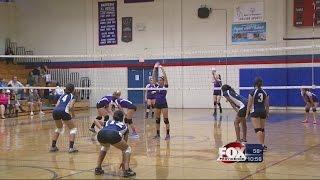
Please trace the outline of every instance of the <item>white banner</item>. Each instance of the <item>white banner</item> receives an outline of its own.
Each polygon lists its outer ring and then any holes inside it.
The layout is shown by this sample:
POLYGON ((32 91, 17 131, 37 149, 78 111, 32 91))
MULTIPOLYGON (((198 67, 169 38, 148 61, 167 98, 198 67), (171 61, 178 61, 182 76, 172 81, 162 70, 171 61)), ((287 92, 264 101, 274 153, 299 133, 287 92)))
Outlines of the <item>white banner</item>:
POLYGON ((248 2, 244 3, 241 3, 235 6, 234 13, 234 22, 239 23, 244 22, 248 22, 263 21, 264 19, 264 3, 262 2, 248 2))

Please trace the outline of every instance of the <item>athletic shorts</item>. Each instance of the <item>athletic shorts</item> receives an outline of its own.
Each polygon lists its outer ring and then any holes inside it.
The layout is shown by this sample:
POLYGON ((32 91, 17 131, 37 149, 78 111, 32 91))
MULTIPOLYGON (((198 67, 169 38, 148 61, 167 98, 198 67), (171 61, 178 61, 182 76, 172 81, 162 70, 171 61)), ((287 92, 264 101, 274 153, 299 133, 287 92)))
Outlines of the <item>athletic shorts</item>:
POLYGON ((129 105, 128 105, 127 109, 133 109, 135 112, 137 109, 137 107, 135 105, 131 104, 129 105))
POLYGON ((54 110, 52 114, 54 120, 60 120, 62 119, 64 121, 68 121, 72 119, 72 118, 70 114, 65 112, 64 110, 54 110))
POLYGON ((97 103, 96 106, 97 109, 104 108, 108 107, 106 106, 108 105, 105 105, 97 103))
POLYGON ((256 118, 266 119, 267 116, 266 111, 254 111, 256 112, 252 112, 250 115, 251 117, 256 118))
POLYGON ((118 131, 110 130, 107 129, 103 129, 99 131, 97 136, 97 140, 101 143, 106 144, 104 143, 115 144, 121 141, 122 139, 122 138, 119 133, 118 131))
POLYGON ((147 95, 147 99, 154 100, 155 99, 155 95, 147 95))
POLYGON ((238 117, 244 118, 246 116, 246 112, 247 108, 245 107, 241 109, 240 109, 237 114, 238 117))
POLYGON ((220 96, 221 96, 221 90, 214 90, 213 93, 213 95, 220 96))
POLYGON ((161 104, 155 103, 154 107, 157 109, 163 109, 168 108, 168 107, 167 103, 161 104))

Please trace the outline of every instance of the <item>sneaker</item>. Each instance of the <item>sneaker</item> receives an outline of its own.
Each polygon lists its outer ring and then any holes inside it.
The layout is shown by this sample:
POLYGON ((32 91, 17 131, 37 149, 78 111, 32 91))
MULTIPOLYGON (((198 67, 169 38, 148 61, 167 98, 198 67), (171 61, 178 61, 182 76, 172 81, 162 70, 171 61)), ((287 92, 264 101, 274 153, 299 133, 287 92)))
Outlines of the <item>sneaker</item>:
POLYGON ((135 132, 133 132, 130 136, 130 138, 139 138, 139 135, 135 132))
POLYGON ((39 114, 41 115, 43 115, 46 114, 42 111, 41 110, 39 114))
POLYGON ((158 134, 154 136, 153 139, 160 139, 160 135, 158 134))
POLYGON ((94 133, 96 133, 95 128, 89 128, 89 132, 90 131, 94 133))
POLYGON ((49 152, 56 152, 60 150, 55 146, 56 147, 50 147, 49 152))
POLYGON ((170 134, 167 134, 165 138, 165 140, 170 140, 170 134))
POLYGON ((240 139, 240 142, 245 143, 248 141, 244 139, 240 139))
POLYGON ((317 124, 317 123, 316 119, 314 122, 313 120, 313 124, 317 124))
POLYGON ((35 114, 32 112, 30 112, 30 116, 33 116, 35 114))
POLYGON ((304 120, 304 121, 301 122, 303 123, 308 123, 308 120, 304 120))
POLYGON ((74 146, 73 148, 69 148, 69 151, 67 152, 72 153, 77 153, 78 151, 74 146))
POLYGON ((95 175, 100 175, 104 174, 104 170, 100 167, 96 167, 98 168, 95 168, 95 175))
POLYGON ((125 177, 129 177, 134 176, 137 174, 129 168, 128 170, 125 170, 123 176, 125 177))
POLYGON ((264 152, 267 151, 267 145, 266 147, 264 144, 263 149, 264 152))

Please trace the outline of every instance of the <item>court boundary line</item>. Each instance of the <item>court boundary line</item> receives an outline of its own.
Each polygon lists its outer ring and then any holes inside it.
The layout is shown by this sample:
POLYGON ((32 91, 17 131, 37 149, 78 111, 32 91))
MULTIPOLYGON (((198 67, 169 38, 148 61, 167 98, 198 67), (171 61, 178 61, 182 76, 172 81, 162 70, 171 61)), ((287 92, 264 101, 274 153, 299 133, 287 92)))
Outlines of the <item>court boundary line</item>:
POLYGON ((314 148, 319 146, 320 144, 320 143, 319 143, 304 150, 296 153, 281 160, 273 163, 261 169, 255 171, 255 172, 245 176, 242 178, 241 179, 241 180, 246 179, 248 179, 249 177, 253 177, 252 176, 257 174, 269 168, 282 163, 283 162, 284 162, 294 157, 296 157, 296 156, 306 152, 314 148))
POLYGON ((28 168, 39 169, 44 170, 49 172, 54 176, 49 179, 56 179, 58 177, 58 173, 50 169, 40 167, 36 166, 23 166, 9 165, 0 165, 0 166, 11 167, 26 168, 28 168))

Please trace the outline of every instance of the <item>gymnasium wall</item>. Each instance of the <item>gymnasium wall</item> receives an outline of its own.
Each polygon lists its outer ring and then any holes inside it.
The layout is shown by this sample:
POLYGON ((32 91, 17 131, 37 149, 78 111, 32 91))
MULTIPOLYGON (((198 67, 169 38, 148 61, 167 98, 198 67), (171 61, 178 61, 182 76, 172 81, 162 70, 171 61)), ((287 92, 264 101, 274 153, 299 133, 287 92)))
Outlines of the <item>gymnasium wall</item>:
POLYGON ((4 54, 5 52, 5 39, 8 37, 12 37, 14 29, 15 29, 14 25, 15 25, 14 19, 15 5, 12 3, 0 3, 0 54, 4 54))
MULTIPOLYGON (((203 90, 170 90, 168 96, 170 107, 201 108, 211 107, 211 77, 210 70, 213 65, 222 76, 223 81, 235 87, 239 87, 240 77, 240 69, 246 68, 307 67, 311 61, 303 61, 303 58, 298 59, 296 64, 286 64, 288 60, 274 56, 279 54, 268 51, 264 53, 238 53, 228 58, 228 66, 225 66, 225 57, 221 54, 214 54, 210 53, 204 54, 198 53, 182 56, 181 52, 187 53, 192 51, 226 49, 226 42, 228 49, 275 47, 280 47, 298 45, 310 45, 310 41, 299 42, 283 41, 283 37, 312 37, 312 28, 297 28, 292 26, 292 14, 293 0, 264 0, 265 10, 265 20, 267 24, 267 41, 261 42, 242 43, 238 45, 231 44, 231 27, 233 20, 233 4, 243 1, 219 0, 206 1, 202 0, 156 0, 150 3, 124 4, 122 0, 118 0, 118 45, 112 46, 98 46, 98 23, 97 0, 57 0, 53 1, 31 0, 16 0, 17 7, 15 15, 16 33, 12 38, 25 46, 29 47, 37 54, 117 54, 117 57, 107 57, 101 60, 132 60, 132 64, 139 65, 137 59, 146 54, 156 59, 167 58, 163 63, 179 62, 174 66, 165 67, 168 72, 170 87, 177 88, 199 88, 203 90), (133 41, 129 43, 121 42, 121 17, 133 16, 133 41), (204 3, 215 9, 227 9, 227 17, 223 10, 214 11, 208 19, 199 19, 196 14, 198 7, 204 3), (135 27, 135 23, 143 23, 146 27, 146 31, 138 31, 135 27), (242 58, 249 56, 263 56, 261 61, 261 57, 242 58), (178 59, 184 58, 183 64, 178 59), (253 66, 251 62, 255 61, 253 66)), ((84 62, 75 62, 63 67, 79 72, 93 80, 93 85, 119 87, 119 89, 127 87, 127 68, 122 63, 121 67, 113 68, 108 68, 110 64, 99 67, 96 62, 102 59, 85 59, 84 62)), ((101 96, 102 91, 97 91, 93 94, 92 103, 101 96)), ((288 54, 307 54, 312 52, 302 51, 288 52, 288 54)), ((315 28, 316 34, 320 34, 320 28, 315 28)), ((71 61, 78 61, 78 59, 67 59, 71 61)), ((227 106, 223 100, 223 106, 227 106)))

